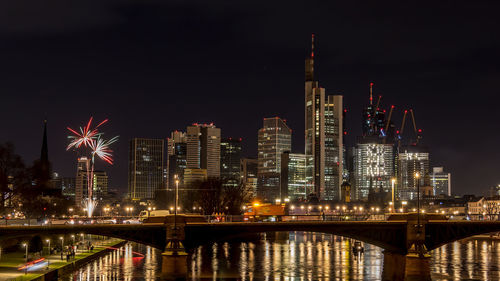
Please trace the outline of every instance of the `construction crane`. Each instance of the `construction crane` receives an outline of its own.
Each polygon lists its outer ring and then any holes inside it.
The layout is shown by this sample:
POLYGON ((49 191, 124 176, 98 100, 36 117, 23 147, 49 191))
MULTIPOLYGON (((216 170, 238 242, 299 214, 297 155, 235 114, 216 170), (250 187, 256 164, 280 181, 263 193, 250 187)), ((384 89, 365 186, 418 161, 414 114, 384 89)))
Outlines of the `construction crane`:
POLYGON ((422 131, 421 129, 417 129, 416 122, 414 115, 414 113, 412 109, 410 109, 410 111, 412 119, 413 126, 416 139, 414 145, 417 145, 420 139, 421 139, 421 135, 422 131))
POLYGON ((398 146, 398 150, 401 144, 401 136, 403 135, 404 129, 406 118, 406 116, 408 112, 408 110, 405 110, 404 113, 400 130, 398 131, 397 132, 398 146))
POLYGON ((392 115, 393 110, 395 107, 396 106, 392 105, 391 106, 388 117, 384 130, 386 133, 389 127, 392 115))
POLYGON ((382 98, 382 97, 383 96, 379 95, 377 103, 375 109, 376 107, 376 111, 380 110, 379 109, 380 102, 382 98))

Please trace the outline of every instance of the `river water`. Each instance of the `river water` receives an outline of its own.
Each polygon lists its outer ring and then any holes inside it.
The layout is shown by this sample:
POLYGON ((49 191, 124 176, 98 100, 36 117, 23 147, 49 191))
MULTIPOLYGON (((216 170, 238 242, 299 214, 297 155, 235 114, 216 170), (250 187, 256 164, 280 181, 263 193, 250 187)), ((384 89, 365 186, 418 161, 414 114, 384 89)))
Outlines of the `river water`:
MULTIPOLYGON (((381 280, 384 267, 384 255, 382 249, 364 242, 364 254, 355 255, 352 251, 353 240, 333 235, 314 233, 291 232, 285 234, 266 236, 253 242, 229 242, 215 243, 198 247, 188 256, 188 267, 189 279, 195 280, 202 279, 272 280, 381 280)), ((489 239, 469 239, 448 244, 431 252, 430 267, 432 280, 500 280, 500 241, 493 241, 489 239)), ((129 243, 119 250, 108 254, 82 267, 71 275, 65 276, 59 280, 158 280, 161 272, 161 251, 141 244, 129 243)))

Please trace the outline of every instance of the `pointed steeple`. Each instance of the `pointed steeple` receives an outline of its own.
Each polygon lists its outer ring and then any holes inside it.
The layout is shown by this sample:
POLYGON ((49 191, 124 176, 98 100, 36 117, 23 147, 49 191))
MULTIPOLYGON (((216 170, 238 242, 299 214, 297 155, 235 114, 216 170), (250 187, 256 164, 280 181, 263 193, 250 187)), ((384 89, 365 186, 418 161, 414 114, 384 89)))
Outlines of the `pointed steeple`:
POLYGON ((44 123, 44 128, 42 144, 40 161, 43 166, 46 165, 48 166, 49 161, 48 158, 48 151, 47 132, 47 121, 45 118, 44 123))

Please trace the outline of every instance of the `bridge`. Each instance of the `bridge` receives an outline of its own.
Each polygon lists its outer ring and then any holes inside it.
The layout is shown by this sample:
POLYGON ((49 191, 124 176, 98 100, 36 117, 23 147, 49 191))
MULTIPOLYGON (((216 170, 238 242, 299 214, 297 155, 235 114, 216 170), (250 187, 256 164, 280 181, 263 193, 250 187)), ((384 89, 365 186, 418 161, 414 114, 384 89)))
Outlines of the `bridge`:
MULTIPOLYGON (((203 244, 216 241, 222 241, 234 238, 243 239, 249 235, 261 233, 289 231, 301 231, 327 233, 351 238, 378 246, 384 249, 387 256, 398 265, 402 256, 410 256, 420 259, 425 259, 428 251, 457 240, 480 234, 500 231, 500 222, 494 221, 451 221, 435 219, 440 217, 429 215, 421 215, 419 225, 416 213, 396 216, 388 221, 304 221, 282 222, 228 222, 222 223, 186 222, 183 215, 178 215, 177 226, 175 230, 172 223, 164 223, 129 225, 69 225, 47 226, 16 226, 0 227, 0 245, 3 239, 47 235, 85 233, 119 238, 152 246, 171 254, 164 254, 164 266, 166 260, 176 260, 173 265, 167 261, 167 271, 178 270, 180 257, 182 263, 186 260, 175 250, 172 255, 172 248, 178 248, 183 244, 188 250, 203 244), (172 241, 182 242, 172 244, 172 241)), ((178 249, 180 253, 184 249, 178 249)))

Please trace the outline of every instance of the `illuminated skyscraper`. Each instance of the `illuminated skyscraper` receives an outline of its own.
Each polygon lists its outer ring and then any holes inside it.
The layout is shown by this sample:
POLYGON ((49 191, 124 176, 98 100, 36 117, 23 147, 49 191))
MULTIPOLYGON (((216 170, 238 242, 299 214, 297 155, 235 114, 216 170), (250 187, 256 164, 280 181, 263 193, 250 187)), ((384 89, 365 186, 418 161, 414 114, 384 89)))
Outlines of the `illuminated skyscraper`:
POLYGON ((400 200, 412 200, 417 198, 417 180, 419 183, 420 187, 429 186, 429 153, 426 149, 419 146, 410 146, 412 145, 399 148, 397 168, 398 168, 397 174, 398 176, 397 183, 397 193, 400 200), (419 178, 416 177, 416 173, 419 173, 419 178))
POLYGON ((307 185, 306 176, 306 159, 305 154, 300 154, 290 153, 287 151, 282 154, 281 167, 281 201, 288 197, 292 200, 299 199, 306 199, 312 187, 307 185))
POLYGON ((165 141, 162 139, 133 138, 130 142, 129 151, 129 168, 128 183, 129 197, 133 200, 153 199, 157 190, 164 188, 164 163, 165 141))
POLYGON ((186 139, 187 143, 187 161, 186 165, 188 169, 205 169, 207 177, 211 178, 220 177, 220 151, 221 129, 212 124, 200 124, 196 123, 187 127, 186 139))
POLYGON ((319 82, 315 81, 314 70, 314 34, 312 40, 312 49, 310 57, 306 59, 305 66, 305 146, 306 168, 306 179, 309 185, 315 186, 311 192, 316 194, 320 199, 327 200, 333 200, 338 198, 342 181, 343 165, 343 113, 342 96, 336 95, 325 96, 325 89, 319 86, 319 82))
MULTIPOLYGON (((433 186, 434 195, 440 195, 445 194, 443 195, 451 196, 451 174, 449 173, 445 173, 443 167, 433 167, 433 171, 431 175, 430 176, 430 181, 432 188, 433 186)), ((496 194, 496 195, 500 195, 500 194, 496 194)))
POLYGON ((186 164, 187 146, 185 132, 175 131, 171 133, 171 137, 167 139, 167 152, 168 156, 167 169, 167 188, 171 189, 175 187, 175 174, 179 179, 180 183, 183 183, 184 177, 184 171, 186 168, 186 164))
POLYGON ((391 144, 378 143, 372 139, 362 139, 353 149, 353 161, 354 169, 353 174, 354 188, 354 192, 351 193, 354 200, 367 200, 370 192, 383 191, 387 191, 391 189, 391 179, 394 174, 394 158, 393 145, 391 144))
MULTIPOLYGON (((76 178, 73 179, 75 184, 73 192, 74 192, 75 204, 79 205, 83 203, 83 198, 88 198, 88 182, 87 177, 90 175, 87 173, 88 165, 90 160, 85 157, 78 157, 76 178)), ((108 189, 108 177, 105 171, 94 171, 93 176, 93 189, 92 194, 94 199, 99 200, 106 196, 108 189)), ((71 182, 68 183, 71 184, 71 182)), ((70 190, 67 191, 70 192, 70 190)))
POLYGON ((268 201, 273 201, 277 198, 280 198, 280 184, 281 162, 281 155, 283 152, 291 150, 291 136, 292 132, 285 122, 285 121, 278 117, 274 117, 272 118, 264 118, 263 127, 258 132, 258 182, 257 195, 262 199, 268 201))
POLYGON ((233 186, 238 186, 241 180, 240 175, 240 164, 242 145, 242 138, 237 139, 233 138, 227 138, 222 140, 220 145, 221 157, 221 169, 220 167, 221 178, 223 181, 224 185, 233 186))

